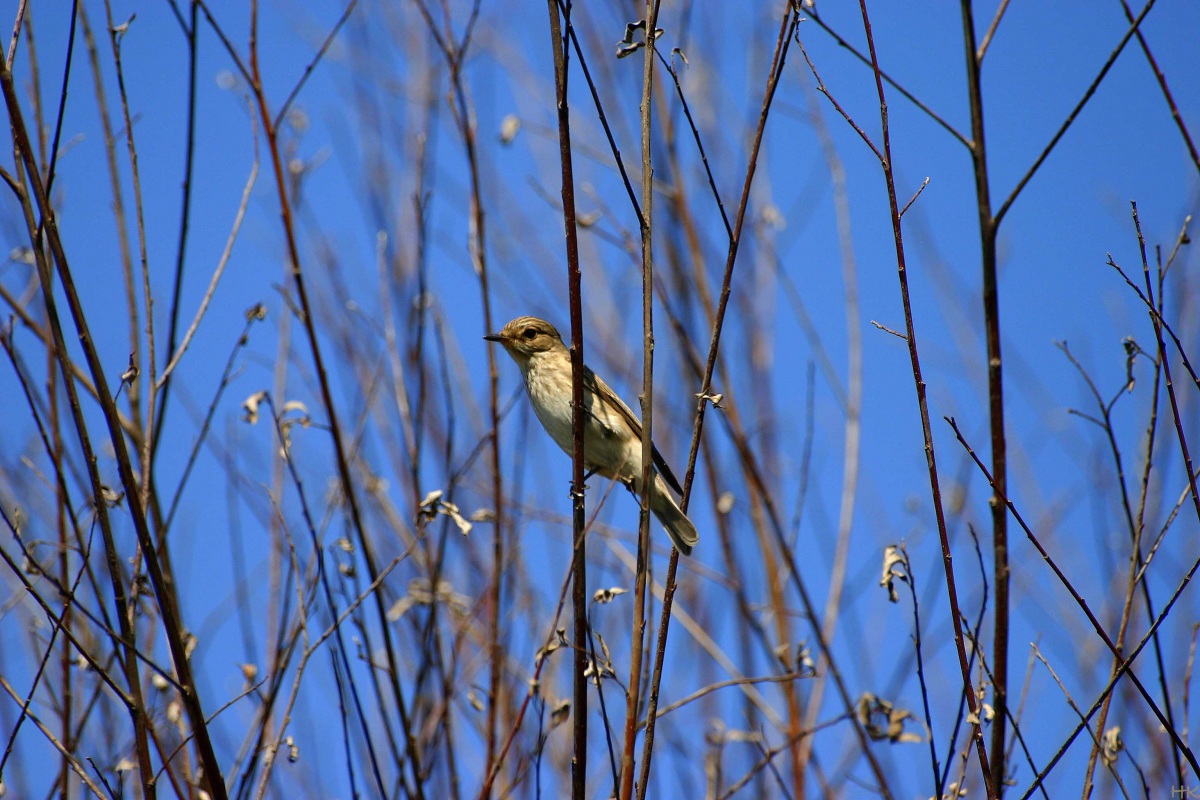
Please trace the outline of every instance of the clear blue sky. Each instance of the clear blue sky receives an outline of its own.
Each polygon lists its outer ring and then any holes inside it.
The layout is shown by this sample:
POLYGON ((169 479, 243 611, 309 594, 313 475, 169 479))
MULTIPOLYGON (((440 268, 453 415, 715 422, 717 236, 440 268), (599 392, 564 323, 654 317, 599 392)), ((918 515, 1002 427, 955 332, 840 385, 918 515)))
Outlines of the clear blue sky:
MULTIPOLYGON (((790 521, 801 474, 808 365, 817 357, 774 273, 777 267, 797 286, 842 386, 847 379, 845 289, 829 171, 809 114, 815 102, 846 170, 864 349, 862 452, 844 611, 836 647, 854 693, 873 691, 917 712, 916 681, 905 671, 912 617, 876 586, 884 545, 906 540, 918 574, 931 666, 937 734, 944 740, 957 683, 911 372, 904 343, 869 324, 903 328, 890 226, 879 163, 813 88, 812 75, 793 46, 767 131, 723 354, 737 377, 747 346, 739 320, 747 312, 768 318, 771 383, 734 387, 750 431, 772 441, 769 478, 790 521)), ((1137 200, 1148 244, 1169 247, 1197 202, 1197 175, 1141 51, 1134 41, 1004 221, 999 238, 1012 493, 1105 623, 1115 625, 1125 537, 1102 433, 1067 409, 1091 409, 1086 387, 1055 344, 1065 340, 1107 396, 1125 380, 1124 336, 1150 350, 1154 336, 1136 300, 1105 262, 1108 252, 1128 270, 1140 270, 1128 201, 1137 200)), ((411 219, 378 218, 364 191, 378 175, 371 148, 381 141, 393 208, 410 215, 415 152, 426 100, 417 89, 426 70, 436 71, 428 263, 432 301, 447 324, 460 417, 453 461, 461 464, 484 432, 487 399, 484 325, 468 247, 468 175, 445 97, 444 69, 412 4, 365 2, 354 14, 294 103, 307 126, 290 157, 305 165, 299 214, 303 258, 323 313, 347 320, 368 362, 379 358, 383 309, 376 262, 377 232, 408 257, 414 248, 411 219), (334 308, 329 262, 354 306, 334 308), (363 96, 378 102, 379 119, 365 118, 363 96)), ((913 302, 944 486, 964 497, 955 552, 973 616, 979 585, 965 523, 990 531, 987 490, 940 418, 953 415, 980 452, 986 452, 988 422, 977 228, 969 156, 949 134, 889 88, 894 160, 901 202, 930 180, 904 221, 913 302)), ((568 329, 548 34, 542 5, 484 3, 465 73, 479 134, 495 327, 520 314, 538 314, 568 329), (522 128, 510 145, 498 140, 503 119, 518 116, 522 128)), ((984 63, 993 206, 1001 204, 1098 71, 1127 27, 1119 3, 1019 3, 1010 8, 984 63)), ((158 479, 174 484, 196 432, 195 411, 206 406, 249 306, 262 301, 269 308, 216 415, 215 436, 237 436, 244 468, 264 485, 270 483, 268 430, 239 423, 243 399, 273 385, 285 252, 270 164, 262 163, 232 258, 181 372, 158 479)), ((675 2, 661 12, 666 44, 687 53, 682 79, 728 210, 735 206, 781 4, 699 2, 685 23, 675 2)), ((154 321, 165 328, 180 209, 187 49, 167 3, 114 7, 118 22, 137 12, 121 42, 145 205, 148 255, 157 294, 154 321)), ((572 98, 580 214, 602 213, 598 227, 581 233, 588 326, 609 334, 590 338, 588 359, 635 406, 639 387, 640 273, 620 237, 637 231, 583 82, 574 72, 572 98)), ((129 348, 104 146, 82 49, 73 68, 56 192, 66 244, 112 381, 125 369, 129 348)), ((244 87, 210 27, 201 26, 195 182, 182 315, 190 321, 227 239, 256 151, 244 87)), ((208 710, 239 691, 244 653, 235 619, 224 466, 208 451, 189 487, 172 541, 188 619, 204 644, 197 657, 208 710)), ((538 429, 521 402, 502 424, 503 459, 522 491, 521 569, 537 593, 537 630, 512 629, 510 648, 525 670, 549 619, 567 561, 568 461, 538 429)), ((957 3, 873 3, 872 19, 882 67, 959 130, 970 133, 957 3)), ((1018 682, 1034 640, 1086 704, 1103 684, 1094 637, 1077 638, 1084 621, 1014 527, 1013 675, 1018 682)), ((796 552, 806 579, 822 606, 831 567, 842 483, 844 414, 827 377, 817 370, 811 476, 796 552)), ((268 95, 278 107, 339 15, 340 5, 262 3, 260 43, 268 95)), ((1200 6, 1186 0, 1162 0, 1142 26, 1191 131, 1200 129, 1200 6)), ((584 38, 626 163, 636 162, 639 58, 614 59, 625 12, 588 8, 584 38)), ((870 73, 809 20, 799 33, 830 91, 878 142, 878 105, 870 73)), ((656 440, 681 473, 696 388, 679 379, 677 343, 659 312, 656 440)), ((702 544, 681 570, 683 604, 726 597, 708 487, 696 481, 702 544)), ((687 134, 681 127, 682 181, 692 196, 710 281, 721 273, 725 237, 687 134)), ((1044 671, 1037 672, 1027 733, 1042 764, 1074 719, 1044 671)), ((67 14, 35 4, 43 97, 52 109, 66 44, 67 14)), ((876 745, 902 797, 929 796, 925 745, 876 745)), ((1168 311, 1185 343, 1196 345, 1196 258, 1185 250, 1173 273, 1168 311)), ((341 747, 330 698, 314 688, 296 722, 304 754, 341 747)), ((1195 553, 1196 520, 1185 517, 1171 534, 1150 585, 1161 603, 1195 553)), ((1116 406, 1116 429, 1128 466, 1139 463, 1150 372, 1144 359, 1136 368, 1146 384, 1116 406)), ((671 654, 679 675, 663 702, 724 677, 679 628, 671 654)), ((295 434, 306 486, 322 502, 331 470, 325 433, 315 428, 295 434)), ((280 786, 319 785, 346 797, 345 770, 315 758, 279 767, 280 786)), ((264 488, 258 502, 238 501, 248 569, 260 579, 265 565, 264 488)), ((288 393, 322 421, 306 347, 296 326, 288 393)), ((1194 588, 1184 595, 1167 652, 1170 672, 1179 681, 1199 603, 1194 588)), ((363 452, 405 514, 412 515, 392 459, 367 437, 363 452)), ((625 492, 614 492, 601 515, 628 548, 637 515, 625 492)), ((332 368, 344 422, 362 412, 358 378, 337 360, 332 368)), ((823 2, 822 18, 857 45, 864 42, 855 6, 823 2)), ((618 663, 627 660, 628 601, 601 611, 618 663)), ((633 584, 626 570, 596 541, 592 587, 633 584)), ((457 502, 468 513, 488 503, 486 458, 468 473, 457 502)), ((4 469, 20 470, 14 454, 35 432, 24 410, 6 424, 4 469)), ((733 520, 743 558, 754 558, 747 489, 738 482, 733 520)), ((212 4, 238 51, 245 52, 247 15, 237 2, 212 4)), ((475 600, 484 579, 451 551, 454 589, 475 600)), ((1087 751, 1079 742, 1049 785, 1073 792, 1087 751)), ((733 647, 735 620, 718 606, 699 612, 723 646, 733 647)), ((705 433, 729 475, 736 469, 728 439, 711 413, 705 433)), ((659 770, 701 780, 700 765, 665 746, 659 770)), ((8 249, 23 246, 16 204, 5 194, 0 218, 8 249)), ((234 708, 217 742, 230 759, 250 710, 234 708)), ((707 720, 699 711, 664 732, 664 743, 687 742, 707 720)), ((1157 472, 1172 499, 1182 487, 1178 455, 1171 453, 1157 472)), ((28 284, 27 266, 0 265, 0 282, 17 293, 28 284)), ((15 410, 18 388, 10 370, 0 370, 0 399, 15 410)), ((595 791, 606 792, 603 742, 593 739, 595 791)), ((518 389, 517 369, 501 355, 501 399, 518 389)), ((736 721, 741 701, 732 693, 708 710, 736 721)), ((1125 739, 1136 758, 1154 731, 1127 730, 1125 739)), ((106 41, 100 39, 110 101, 117 95, 106 41)), ((1194 393, 1183 408, 1190 436, 1198 432, 1194 393)), ((0 636, 18 636, 16 615, 0 616, 0 636)), ((552 679, 564 697, 569 685, 565 658, 552 679)), ((478 766, 464 753, 466 786, 478 782, 478 766)), ((31 667, 5 660, 20 685, 31 667)), ((446 476, 430 471, 424 490, 440 489, 446 476)), ((93 26, 103 28, 103 8, 88 3, 93 26)), ((831 746, 823 769, 836 772, 838 750, 831 746)), ((1016 782, 1022 792, 1030 770, 1020 761, 1016 782)), ((457 30, 467 9, 451 3, 457 30)), ((329 681, 324 660, 311 680, 329 681)), ((299 520, 293 497, 283 513, 299 520)), ((746 674, 770 669, 758 658, 746 674)))

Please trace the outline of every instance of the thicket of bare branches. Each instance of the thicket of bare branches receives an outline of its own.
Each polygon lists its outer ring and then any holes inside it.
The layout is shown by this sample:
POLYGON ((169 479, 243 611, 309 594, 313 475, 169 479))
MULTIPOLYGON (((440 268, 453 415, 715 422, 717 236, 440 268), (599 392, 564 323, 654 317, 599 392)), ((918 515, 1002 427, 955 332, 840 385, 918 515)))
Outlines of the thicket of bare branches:
POLYGON ((0 404, 0 576, 0 789, 13 797, 959 797, 1162 796, 1200 787, 1191 694, 1200 605, 1190 581, 1199 565, 1195 258, 1187 245, 1200 163, 1188 124, 1198 99, 1185 3, 1104 3, 1108 21, 1086 27, 1002 2, 922 10, 885 4, 564 3, 354 2, 330 10, 173 0, 137 9, 104 2, 20 3, 0 76, 12 146, 0 169, 4 182, 0 404), (634 497, 558 453, 531 413, 514 365, 480 338, 521 313, 546 317, 635 409, 679 476, 702 542, 682 559, 634 497))

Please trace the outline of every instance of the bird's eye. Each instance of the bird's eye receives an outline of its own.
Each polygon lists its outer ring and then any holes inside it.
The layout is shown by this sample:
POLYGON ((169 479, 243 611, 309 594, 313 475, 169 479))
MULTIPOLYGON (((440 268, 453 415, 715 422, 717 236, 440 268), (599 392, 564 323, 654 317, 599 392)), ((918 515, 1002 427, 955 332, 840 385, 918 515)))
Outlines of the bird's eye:
POLYGON ((536 329, 533 327, 526 327, 522 333, 523 338, 527 340, 531 340, 536 337, 537 333, 536 329))

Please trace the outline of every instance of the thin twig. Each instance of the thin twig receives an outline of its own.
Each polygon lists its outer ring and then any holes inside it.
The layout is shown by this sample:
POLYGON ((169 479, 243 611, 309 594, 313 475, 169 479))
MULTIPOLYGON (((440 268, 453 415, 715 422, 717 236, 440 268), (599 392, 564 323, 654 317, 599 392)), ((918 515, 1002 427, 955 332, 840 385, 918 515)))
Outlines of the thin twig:
MULTIPOLYGON (((963 145, 969 147, 970 143, 968 139, 952 125, 889 75, 881 70, 880 75, 884 80, 963 145)), ((810 19, 834 38, 838 45, 847 50, 866 66, 872 67, 872 60, 868 55, 864 54, 830 27, 814 10, 810 8, 806 10, 810 19)))
POLYGON ((291 106, 309 78, 313 71, 323 58, 357 5, 358 0, 350 0, 342 14, 326 36, 320 47, 306 66, 303 73, 292 89, 273 119, 273 127, 279 128, 291 106))
POLYGON ((1036 159, 995 213, 994 218, 997 226, 1005 216, 1021 192, 1046 160, 1094 94, 1121 53, 1128 42, 1138 30, 1143 19, 1155 4, 1157 0, 1147 0, 1146 4, 1112 52, 1077 104, 1071 111, 1036 159))
MULTIPOLYGON (((650 569, 649 509, 654 475, 652 434, 653 414, 653 274, 653 173, 651 124, 657 28, 660 3, 656 0, 644 0, 644 39, 640 109, 641 178, 640 254, 642 281, 642 315, 641 472, 639 479, 642 490, 639 504, 637 562, 631 630, 630 667, 621 769, 620 799, 631 800, 634 795, 634 749, 637 736, 637 721, 642 688, 647 620, 646 595, 650 569)), ((643 797, 648 783, 653 747, 652 730, 647 729, 642 756, 639 797, 643 797)), ((672 564, 678 560, 672 548, 672 564)))
POLYGON ((155 385, 155 389, 162 389, 181 360, 197 330, 215 293, 220 280, 232 254, 233 247, 240 231, 241 226, 258 173, 259 165, 257 132, 253 130, 253 118, 252 129, 254 145, 254 159, 235 216, 232 228, 207 288, 194 317, 183 338, 155 385))
POLYGON ((1009 0, 1001 0, 999 5, 988 28, 979 45, 975 55, 976 62, 981 65, 990 44, 1004 16, 1009 4, 1009 0))
MULTIPOLYGON (((1200 172, 1200 155, 1168 85, 1165 76, 1152 53, 1139 26, 1136 31, 1136 36, 1149 65, 1153 72, 1176 125, 1180 132, 1194 166, 1200 172)), ((1130 24, 1134 23, 1134 17, 1131 9, 1126 0, 1120 0, 1126 19, 1130 24)))

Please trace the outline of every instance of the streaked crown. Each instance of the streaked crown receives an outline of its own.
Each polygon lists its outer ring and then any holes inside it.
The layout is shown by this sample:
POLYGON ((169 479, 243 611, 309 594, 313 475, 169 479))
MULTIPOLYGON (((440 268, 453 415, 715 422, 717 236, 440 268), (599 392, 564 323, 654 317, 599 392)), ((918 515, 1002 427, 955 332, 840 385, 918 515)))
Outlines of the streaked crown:
POLYGON ((547 321, 531 316, 523 316, 510 321, 496 334, 490 335, 485 338, 502 344, 511 352, 527 356, 537 353, 549 351, 558 347, 564 347, 561 336, 555 327, 547 321))

